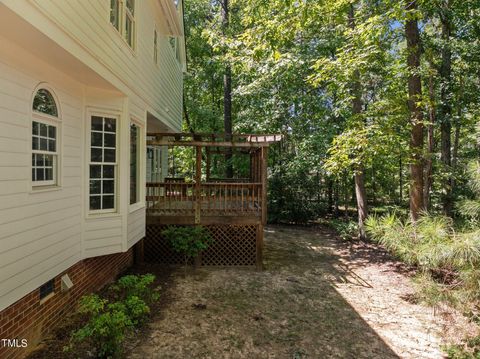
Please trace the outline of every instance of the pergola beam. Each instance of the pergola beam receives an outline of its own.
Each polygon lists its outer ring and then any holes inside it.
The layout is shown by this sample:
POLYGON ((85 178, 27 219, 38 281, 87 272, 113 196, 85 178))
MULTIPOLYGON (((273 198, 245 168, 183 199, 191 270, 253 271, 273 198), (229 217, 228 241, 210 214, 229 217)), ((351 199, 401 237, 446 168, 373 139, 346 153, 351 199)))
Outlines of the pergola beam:
POLYGON ((269 134, 233 134, 230 141, 225 134, 188 133, 163 133, 150 133, 146 136, 154 139, 148 139, 147 144, 151 146, 190 146, 236 148, 258 148, 267 147, 271 144, 281 141, 283 139, 283 135, 279 134, 267 135, 269 134))
POLYGON ((268 147, 274 142, 226 142, 196 141, 183 141, 161 140, 147 140, 147 145, 152 146, 185 146, 198 147, 196 146, 205 147, 219 147, 242 148, 253 148, 268 147))

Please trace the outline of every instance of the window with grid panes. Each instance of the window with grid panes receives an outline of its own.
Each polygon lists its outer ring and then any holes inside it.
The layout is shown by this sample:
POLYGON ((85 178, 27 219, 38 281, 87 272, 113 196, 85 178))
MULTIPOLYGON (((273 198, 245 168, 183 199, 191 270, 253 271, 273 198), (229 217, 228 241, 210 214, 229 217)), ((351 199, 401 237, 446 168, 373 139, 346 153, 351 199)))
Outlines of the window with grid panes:
POLYGON ((46 89, 39 89, 36 93, 33 102, 32 108, 33 112, 32 129, 32 180, 33 186, 45 186, 57 184, 57 178, 58 148, 57 140, 58 132, 57 128, 58 124, 58 110, 54 99, 51 93, 46 89))
POLYGON ((117 140, 117 132, 116 119, 111 117, 91 116, 90 156, 89 207, 91 211, 114 211, 116 207, 116 196, 117 140))

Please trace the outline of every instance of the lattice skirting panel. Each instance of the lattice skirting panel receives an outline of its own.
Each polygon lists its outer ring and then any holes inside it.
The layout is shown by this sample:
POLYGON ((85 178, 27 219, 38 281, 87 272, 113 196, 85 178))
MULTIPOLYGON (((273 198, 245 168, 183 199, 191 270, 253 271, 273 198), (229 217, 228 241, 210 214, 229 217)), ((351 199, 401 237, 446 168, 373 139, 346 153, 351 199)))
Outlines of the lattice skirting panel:
MULTIPOLYGON (((255 266, 257 263, 257 234, 259 231, 257 225, 210 225, 204 227, 208 229, 213 239, 213 243, 203 252, 200 259, 200 265, 205 266, 255 266)), ((146 232, 146 237, 144 241, 144 262, 170 264, 184 264, 183 255, 179 254, 172 250, 171 246, 160 233, 169 226, 163 225, 147 225, 146 232)))

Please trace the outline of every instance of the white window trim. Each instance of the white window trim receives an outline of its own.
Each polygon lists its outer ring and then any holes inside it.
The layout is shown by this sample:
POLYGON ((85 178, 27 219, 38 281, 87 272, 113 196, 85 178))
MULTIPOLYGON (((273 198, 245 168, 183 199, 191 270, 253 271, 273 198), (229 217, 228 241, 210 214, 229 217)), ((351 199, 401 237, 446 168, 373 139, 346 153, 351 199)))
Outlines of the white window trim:
POLYGON ((137 40, 136 20, 137 12, 137 0, 134 4, 134 11, 135 15, 131 15, 128 9, 125 4, 126 0, 118 0, 119 12, 118 20, 119 22, 119 30, 110 22, 110 3, 108 6, 108 15, 107 20, 109 24, 114 31, 122 40, 127 46, 133 55, 136 56, 137 40), (125 33, 126 29, 125 22, 126 16, 130 16, 132 21, 132 45, 129 44, 125 37, 125 33))
POLYGON ((106 112, 88 109, 87 113, 86 138, 86 173, 85 177, 86 199, 85 197, 86 204, 85 208, 87 217, 112 216, 117 216, 121 215, 119 211, 119 202, 120 198, 119 193, 119 178, 120 172, 119 168, 120 166, 119 162, 120 150, 120 136, 121 131, 120 127, 121 113, 112 111, 113 112, 106 111, 106 112), (103 117, 107 117, 116 119, 116 147, 115 162, 107 163, 91 162, 91 120, 93 116, 103 117), (114 192, 114 208, 110 209, 90 210, 90 165, 96 165, 94 164, 103 165, 103 164, 110 165, 114 165, 115 169, 114 192))
MULTIPOLYGON (((145 198, 146 194, 145 191, 146 181, 145 177, 146 161, 146 151, 143 150, 146 149, 145 142, 145 125, 140 121, 132 117, 129 124, 135 124, 139 129, 138 155, 137 177, 138 175, 137 184, 138 185, 137 192, 138 200, 136 203, 130 204, 130 192, 129 193, 128 204, 129 202, 129 213, 133 212, 137 210, 146 206, 145 202, 145 198)), ((129 143, 128 160, 129 166, 128 187, 130 191, 130 161, 131 159, 130 142, 130 132, 129 134, 129 143)), ((130 131, 130 125, 128 130, 130 131)))
POLYGON ((58 190, 62 188, 62 157, 63 153, 62 128, 61 112, 60 103, 53 89, 47 83, 41 83, 35 87, 30 102, 30 112, 31 114, 29 124, 29 139, 28 143, 29 147, 29 154, 46 154, 54 156, 55 165, 53 167, 53 172, 54 180, 50 181, 33 181, 31 173, 32 165, 32 157, 29 155, 30 170, 29 177, 31 193, 37 193, 58 190), (32 131, 34 121, 56 127, 56 152, 33 150, 32 147, 33 138, 32 131), (33 101, 37 93, 40 89, 44 89, 48 91, 54 99, 57 111, 57 117, 33 110, 33 101))

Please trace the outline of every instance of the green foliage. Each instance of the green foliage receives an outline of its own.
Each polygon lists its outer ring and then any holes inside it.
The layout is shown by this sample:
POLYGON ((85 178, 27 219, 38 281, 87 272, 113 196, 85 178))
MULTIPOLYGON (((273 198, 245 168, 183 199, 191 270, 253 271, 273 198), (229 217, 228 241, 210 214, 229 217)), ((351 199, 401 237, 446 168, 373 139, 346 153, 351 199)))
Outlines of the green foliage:
POLYGON ((150 308, 145 302, 145 301, 134 295, 133 296, 129 296, 125 299, 123 303, 119 304, 125 307, 122 308, 132 322, 133 326, 137 326, 145 320, 147 315, 150 313, 150 308))
POLYGON ((182 253, 187 258, 196 258, 200 252, 208 248, 209 244, 213 241, 207 229, 199 226, 193 226, 177 227, 171 226, 162 231, 162 235, 172 244, 173 249, 177 252, 182 253))
POLYGON ((152 285, 155 279, 155 276, 151 274, 146 274, 144 275, 127 275, 120 278, 111 288, 118 293, 123 295, 123 297, 127 298, 131 297, 135 297, 139 298, 143 300, 147 303, 151 303, 159 299, 159 294, 152 290, 152 285))
POLYGON ((66 351, 73 351, 83 343, 87 343, 96 350, 96 356, 100 358, 117 357, 121 354, 123 341, 128 331, 142 323, 150 312, 150 307, 146 304, 158 300, 158 295, 151 287, 156 277, 150 274, 140 276, 128 275, 121 278, 109 288, 115 295, 112 300, 105 299, 94 293, 81 297, 78 311, 86 318, 86 324, 81 328, 71 333, 70 345, 65 348, 66 351))
POLYGON ((81 298, 79 310, 82 314, 86 315, 89 319, 86 325, 73 333, 71 339, 71 347, 67 348, 72 351, 74 346, 81 342, 89 341, 97 351, 97 357, 103 358, 106 357, 117 357, 121 352, 121 344, 124 339, 126 331, 134 325, 131 319, 127 314, 125 306, 121 303, 111 303, 95 295, 88 295, 81 298))
MULTIPOLYGON (((424 156, 433 160, 433 182, 429 211, 436 212, 441 202, 445 185, 451 175, 455 178, 454 200, 472 197, 465 185, 467 180, 464 169, 468 160, 478 156, 471 134, 480 113, 478 83, 479 56, 478 5, 475 1, 450 2, 446 9, 432 1, 418 2, 418 11, 406 13, 403 2, 387 0, 335 1, 230 0, 230 27, 226 30, 222 28, 220 3, 216 1, 192 0, 185 3, 186 38, 189 56, 189 70, 185 80, 185 102, 191 128, 200 132, 223 132, 223 71, 227 62, 232 68, 234 132, 278 132, 287 135, 288 140, 270 153, 271 182, 269 215, 272 221, 292 222, 307 221, 332 210, 332 201, 341 206, 352 202, 349 195, 353 173, 360 167, 364 168, 369 206, 398 204, 405 207, 408 190, 408 167, 412 159, 408 149, 410 130, 406 82, 409 71, 406 65, 405 32, 404 25, 406 18, 415 17, 421 21, 422 55, 420 73, 425 96, 418 101, 424 113, 434 110, 438 118, 433 126, 435 143, 441 144, 442 91, 446 90, 451 107, 452 145, 457 152, 455 165, 447 166, 440 160, 440 145, 424 156), (440 76, 442 50, 448 44, 452 53, 452 74, 448 85, 440 76), (353 81, 360 83, 362 114, 352 115, 353 81), (441 20, 447 14, 452 23, 450 44, 441 37, 441 20), (348 18, 351 8, 354 13, 354 28, 348 18), (433 86, 432 99, 429 94, 430 78, 433 86), (458 128, 458 146, 454 143, 458 128)), ((245 163, 234 164, 236 174, 245 170, 245 163)), ((189 163, 178 171, 191 172, 192 167, 189 163)), ((215 171, 223 172, 222 164, 214 164, 215 171)), ((477 210, 466 205, 460 210, 477 210)))
POLYGON ((317 200, 318 181, 315 177, 305 174, 301 180, 298 174, 287 173, 283 170, 278 170, 272 174, 268 188, 268 221, 274 223, 307 223, 317 218, 326 212, 325 204, 317 200))
POLYGON ((341 239, 346 241, 351 240, 358 234, 358 225, 355 221, 347 220, 333 219, 328 222, 331 227, 336 231, 338 235, 341 239))
POLYGON ((388 214, 381 217, 371 216, 366 223, 367 230, 373 239, 383 245, 402 260, 410 264, 419 266, 423 269, 433 270, 455 268, 460 270, 472 267, 480 260, 480 241, 469 233, 465 234, 455 233, 451 219, 441 216, 433 216, 426 214, 415 223, 408 219, 403 219, 394 214, 388 214))
POLYGON ((463 344, 453 345, 448 346, 444 348, 448 358, 451 359, 480 359, 480 336, 476 336, 468 339, 463 342, 463 344))

